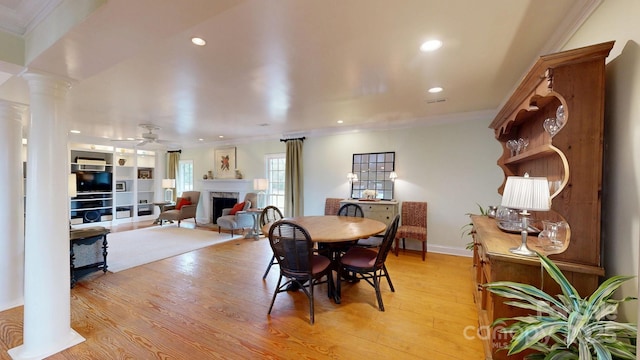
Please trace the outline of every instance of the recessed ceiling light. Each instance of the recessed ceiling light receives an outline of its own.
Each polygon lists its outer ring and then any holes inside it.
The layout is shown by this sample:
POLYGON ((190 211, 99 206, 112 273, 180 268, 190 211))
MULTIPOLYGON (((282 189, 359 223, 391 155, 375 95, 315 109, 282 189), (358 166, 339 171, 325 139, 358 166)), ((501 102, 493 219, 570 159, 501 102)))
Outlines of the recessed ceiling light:
POLYGON ((204 139, 203 138, 199 138, 198 141, 204 141, 204 139))
POLYGON ((202 46, 206 45, 206 41, 204 39, 197 37, 193 37, 191 40, 193 44, 200 46, 202 46))
POLYGON ((79 130, 70 130, 70 133, 79 134, 82 132, 79 130))
POLYGON ((431 93, 438 93, 443 91, 443 88, 441 87, 435 87, 428 89, 428 92, 431 93))
POLYGON ((337 122, 338 124, 342 124, 343 122, 343 120, 338 120, 337 122))
POLYGON ((440 48, 443 44, 442 41, 438 40, 431 40, 424 42, 420 47, 421 52, 426 52, 433 51, 440 48))
POLYGON ((220 135, 217 137, 221 138, 224 138, 224 135, 220 135))
POLYGON ((134 138, 129 137, 130 138, 126 138, 126 140, 130 141, 137 140, 134 138))

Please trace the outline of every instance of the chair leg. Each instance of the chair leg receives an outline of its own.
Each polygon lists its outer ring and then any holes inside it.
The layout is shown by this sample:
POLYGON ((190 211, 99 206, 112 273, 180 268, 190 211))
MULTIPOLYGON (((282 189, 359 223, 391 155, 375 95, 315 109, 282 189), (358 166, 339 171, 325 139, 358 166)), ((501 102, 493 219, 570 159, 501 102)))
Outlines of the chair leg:
POLYGON ((178 220, 178 227, 180 227, 181 220, 178 220))
POLYGON ((404 250, 406 250, 405 244, 406 246, 405 242, 405 238, 402 238, 403 251, 404 250))
POLYGON ((377 270, 373 275, 373 281, 377 299, 378 304, 380 312, 381 311, 385 311, 381 295, 380 286, 379 276, 377 270))
POLYGON ((309 302, 310 304, 309 306, 310 310, 310 324, 314 325, 314 281, 312 278, 310 281, 310 286, 309 284, 310 290, 309 302))
POLYGON ((273 255, 270 262, 267 267, 265 272, 262 278, 265 279, 269 272, 272 266, 274 265, 275 261, 275 255, 273 255))
POLYGON ((398 256, 399 248, 399 238, 396 238, 395 241, 395 255, 398 256))
MULTIPOLYGON (((342 267, 339 263, 338 266, 336 270, 336 283, 334 287, 334 301, 337 305, 341 303, 341 283, 342 271, 342 267)), ((333 275, 331 270, 328 276, 333 280, 333 275)))
POLYGON ((425 261, 426 251, 426 241, 423 241, 422 244, 422 261, 425 261))
POLYGON ((394 287, 392 283, 385 264, 384 266, 383 264, 383 268, 384 274, 387 279, 389 285, 392 292, 396 292, 395 291, 394 287))
POLYGON ((268 312, 268 314, 272 314, 271 313, 275 300, 276 296, 279 290, 282 278, 282 274, 280 274, 278 281, 276 285, 275 289, 270 306, 268 312))

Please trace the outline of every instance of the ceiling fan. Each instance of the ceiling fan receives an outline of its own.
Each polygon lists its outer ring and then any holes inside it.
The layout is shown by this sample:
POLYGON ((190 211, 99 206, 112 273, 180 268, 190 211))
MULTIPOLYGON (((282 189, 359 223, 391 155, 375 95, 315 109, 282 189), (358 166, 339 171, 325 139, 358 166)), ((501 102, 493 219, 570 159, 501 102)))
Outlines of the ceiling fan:
POLYGON ((114 141, 137 141, 137 145, 136 143, 135 146, 142 146, 148 144, 154 143, 166 145, 175 145, 173 142, 166 140, 159 139, 159 135, 153 132, 161 129, 160 127, 152 124, 140 124, 139 126, 147 131, 147 132, 142 133, 141 137, 136 139, 128 140, 111 140, 114 141))

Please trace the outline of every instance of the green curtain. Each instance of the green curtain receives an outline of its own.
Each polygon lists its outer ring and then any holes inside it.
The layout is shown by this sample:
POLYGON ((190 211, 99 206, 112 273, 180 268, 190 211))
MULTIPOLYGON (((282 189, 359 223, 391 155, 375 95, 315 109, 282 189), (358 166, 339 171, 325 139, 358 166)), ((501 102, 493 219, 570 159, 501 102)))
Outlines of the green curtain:
POLYGON ((286 216, 303 216, 303 157, 302 153, 303 147, 303 138, 299 139, 292 139, 286 140, 285 193, 285 212, 286 216))
MULTIPOLYGON (((167 176, 168 179, 177 179, 178 169, 180 158, 180 152, 176 151, 170 151, 168 153, 167 176)), ((177 195, 177 191, 173 191, 173 200, 175 203, 177 195)), ((176 181, 176 187, 178 187, 177 180, 176 181)))

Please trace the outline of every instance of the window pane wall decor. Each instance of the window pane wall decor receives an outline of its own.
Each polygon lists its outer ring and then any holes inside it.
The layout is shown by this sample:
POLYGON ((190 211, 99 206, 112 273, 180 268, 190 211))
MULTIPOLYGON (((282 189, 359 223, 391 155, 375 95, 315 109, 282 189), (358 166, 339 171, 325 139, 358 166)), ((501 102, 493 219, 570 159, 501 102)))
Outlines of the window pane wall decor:
POLYGON ((351 197, 355 199, 362 199, 367 198, 365 191, 368 190, 370 194, 373 189, 375 192, 374 199, 385 200, 389 200, 393 199, 394 183, 390 178, 390 174, 395 171, 395 152, 381 152, 377 153, 369 153, 353 154, 352 168, 352 172, 358 176, 358 180, 351 183, 351 197))

